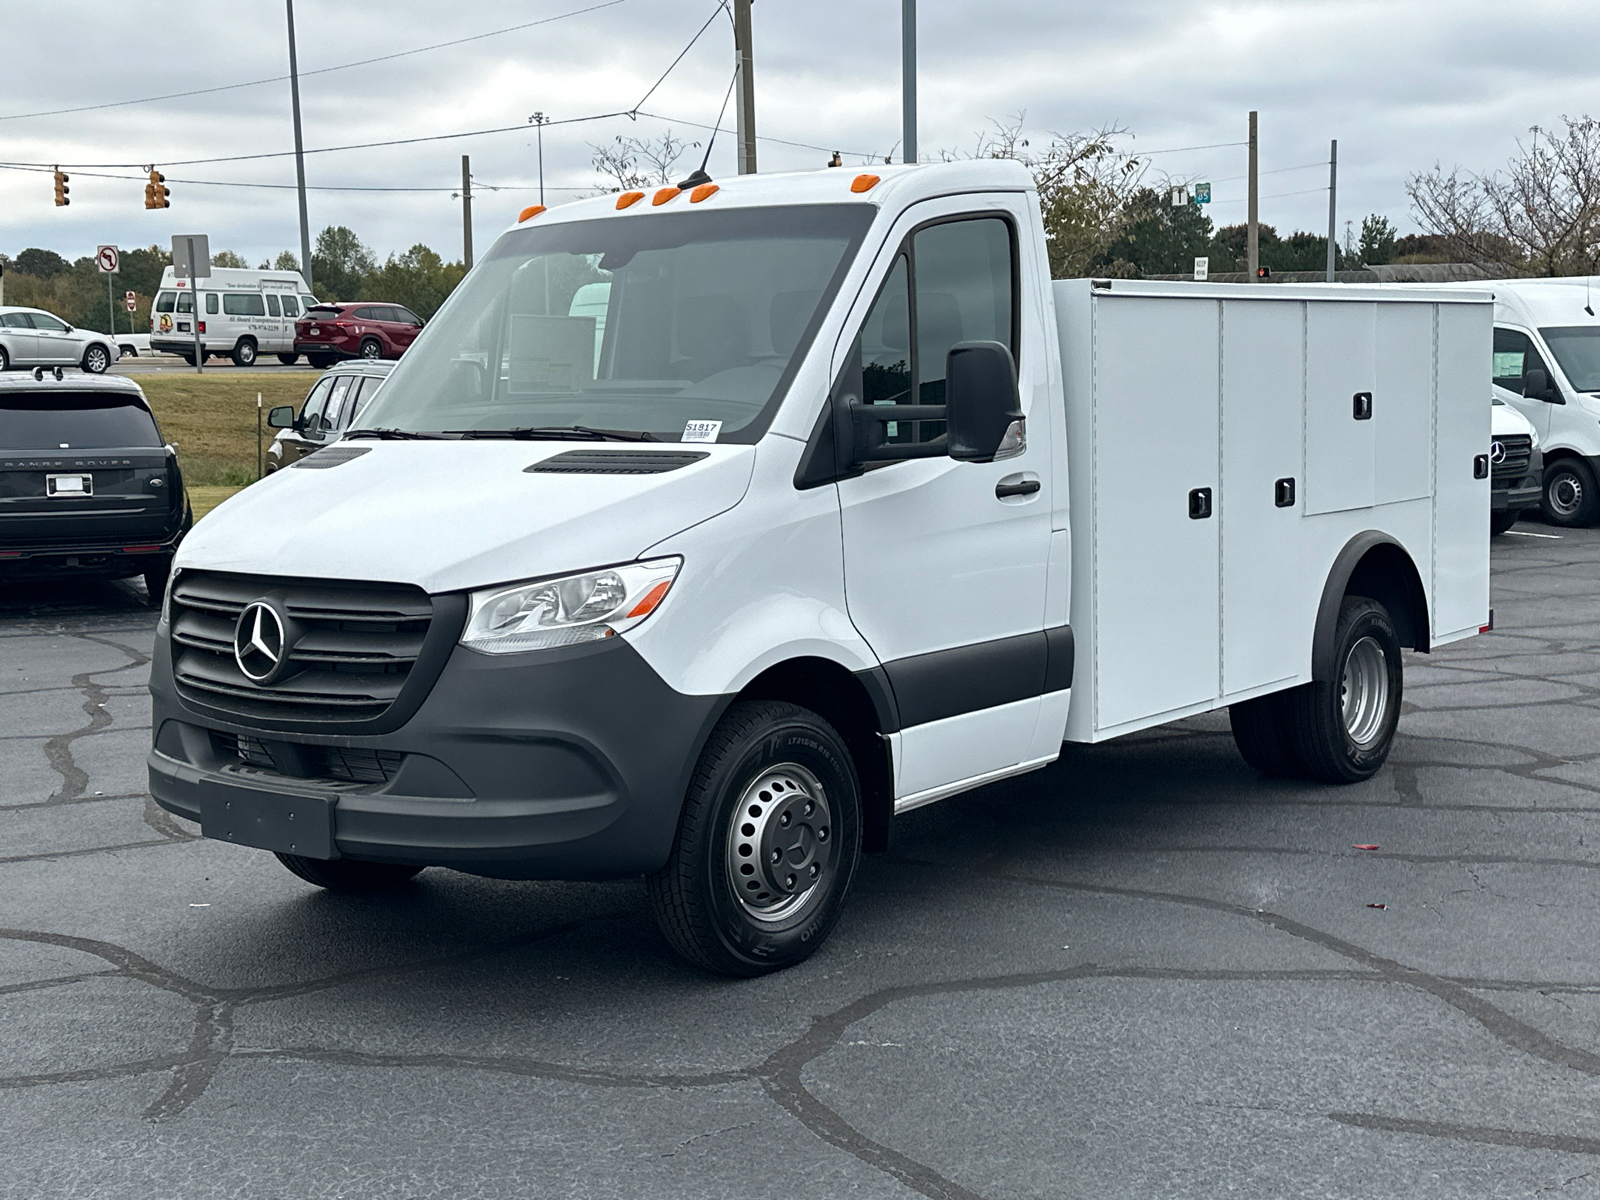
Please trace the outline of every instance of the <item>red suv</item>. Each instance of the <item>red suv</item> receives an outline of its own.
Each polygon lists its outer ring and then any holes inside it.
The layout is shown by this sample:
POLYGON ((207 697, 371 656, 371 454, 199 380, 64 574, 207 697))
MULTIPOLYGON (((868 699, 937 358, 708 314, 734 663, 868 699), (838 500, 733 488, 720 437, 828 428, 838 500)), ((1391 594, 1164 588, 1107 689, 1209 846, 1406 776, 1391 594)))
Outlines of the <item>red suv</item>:
POLYGON ((312 367, 324 368, 342 359, 357 357, 371 359, 399 359, 425 324, 419 317, 399 305, 367 302, 317 304, 306 309, 305 316, 296 322, 294 351, 305 354, 312 367))

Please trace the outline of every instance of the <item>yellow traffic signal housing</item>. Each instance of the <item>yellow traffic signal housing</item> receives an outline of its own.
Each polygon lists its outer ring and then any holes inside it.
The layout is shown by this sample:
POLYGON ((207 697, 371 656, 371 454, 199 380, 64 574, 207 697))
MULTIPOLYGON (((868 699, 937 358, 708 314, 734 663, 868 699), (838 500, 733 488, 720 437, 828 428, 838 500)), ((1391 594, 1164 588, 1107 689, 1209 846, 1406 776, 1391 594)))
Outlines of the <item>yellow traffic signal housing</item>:
POLYGON ((56 206, 66 206, 70 204, 68 183, 69 177, 58 168, 54 172, 54 202, 56 206))
POLYGON ((170 208, 170 202, 168 198, 170 190, 164 186, 164 175, 153 169, 149 173, 149 181, 145 190, 145 208, 150 209, 170 208))

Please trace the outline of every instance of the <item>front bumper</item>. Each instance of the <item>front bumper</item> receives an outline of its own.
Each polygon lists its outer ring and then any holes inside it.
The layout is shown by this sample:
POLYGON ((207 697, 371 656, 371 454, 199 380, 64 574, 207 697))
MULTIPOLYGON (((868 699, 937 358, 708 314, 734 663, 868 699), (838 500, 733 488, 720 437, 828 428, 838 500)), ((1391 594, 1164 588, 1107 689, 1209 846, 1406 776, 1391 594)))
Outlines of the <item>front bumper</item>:
POLYGON ((1520 512, 1539 507, 1541 503, 1542 487, 1539 483, 1530 484, 1525 482, 1514 487, 1494 490, 1491 495, 1491 512, 1520 512))
POLYGON ((291 809, 303 820, 331 819, 326 856, 449 867, 500 878, 596 879, 632 876, 657 870, 667 858, 694 762, 728 697, 679 695, 623 640, 497 658, 457 647, 419 709, 393 733, 360 737, 271 732, 219 720, 190 708, 174 687, 168 631, 163 625, 157 637, 152 673, 154 746, 148 759, 151 794, 163 809, 202 824, 202 832, 266 849, 290 851, 282 834, 291 809), (302 763, 330 753, 326 748, 386 752, 398 765, 381 784, 303 774, 302 763), (229 734, 257 739, 270 751, 275 770, 249 766, 229 751, 229 734), (242 811, 264 815, 254 838, 223 815, 242 811))

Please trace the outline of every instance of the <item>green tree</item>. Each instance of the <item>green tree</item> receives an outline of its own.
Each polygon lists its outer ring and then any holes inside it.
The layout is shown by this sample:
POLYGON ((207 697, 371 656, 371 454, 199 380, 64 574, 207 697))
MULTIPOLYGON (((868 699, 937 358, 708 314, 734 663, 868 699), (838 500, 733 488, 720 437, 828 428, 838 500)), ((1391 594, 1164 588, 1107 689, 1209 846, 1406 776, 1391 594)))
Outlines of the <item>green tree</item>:
POLYGON ((402 304, 425 320, 430 319, 464 276, 465 268, 461 262, 447 263, 427 245, 417 244, 400 256, 390 255, 382 267, 371 273, 363 280, 361 298, 402 304))
POLYGON ((211 258, 212 266, 233 269, 243 269, 248 268, 248 262, 240 255, 233 251, 224 249, 213 254, 211 258))
POLYGON ((1135 268, 1138 275, 1174 274, 1192 272, 1194 258, 1207 255, 1212 238, 1212 224, 1199 205, 1190 203, 1177 207, 1172 206, 1169 192, 1146 187, 1138 190, 1125 205, 1123 225, 1102 254, 1102 266, 1122 261, 1135 268))
POLYGON ((1358 251, 1360 260, 1365 265, 1383 265, 1392 261, 1396 253, 1396 230, 1385 217, 1378 214, 1369 214, 1362 222, 1358 251))
POLYGON ((364 280, 378 268, 372 253, 347 226, 329 226, 318 235, 312 257, 314 285, 320 299, 354 300, 368 298, 361 294, 364 280))
POLYGON ((69 270, 69 263, 54 251, 33 247, 20 251, 15 261, 15 269, 21 273, 40 279, 50 279, 69 270))

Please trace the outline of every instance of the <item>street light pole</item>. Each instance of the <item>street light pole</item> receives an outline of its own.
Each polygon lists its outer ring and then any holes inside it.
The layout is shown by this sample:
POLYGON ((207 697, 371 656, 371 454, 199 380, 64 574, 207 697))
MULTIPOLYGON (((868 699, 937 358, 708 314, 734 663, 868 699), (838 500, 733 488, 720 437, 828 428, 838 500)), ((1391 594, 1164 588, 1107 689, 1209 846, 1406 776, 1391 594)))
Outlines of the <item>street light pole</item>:
POLYGON ((902 40, 903 162, 914 165, 918 160, 917 129, 917 70, 916 57, 917 47, 916 0, 902 0, 902 40))
POLYGON ((302 276, 309 290, 313 285, 313 277, 310 245, 298 76, 296 41, 294 26, 293 0, 286 0, 293 123, 298 197, 302 276))

